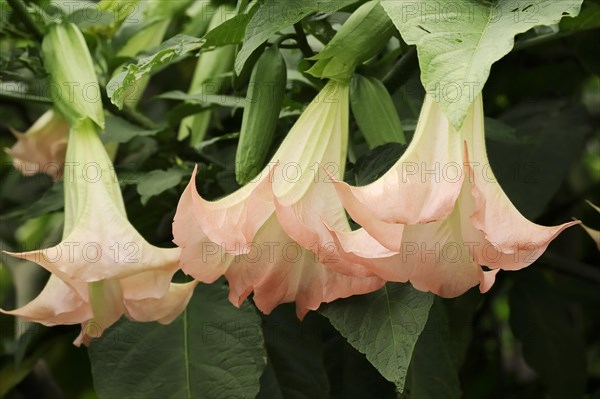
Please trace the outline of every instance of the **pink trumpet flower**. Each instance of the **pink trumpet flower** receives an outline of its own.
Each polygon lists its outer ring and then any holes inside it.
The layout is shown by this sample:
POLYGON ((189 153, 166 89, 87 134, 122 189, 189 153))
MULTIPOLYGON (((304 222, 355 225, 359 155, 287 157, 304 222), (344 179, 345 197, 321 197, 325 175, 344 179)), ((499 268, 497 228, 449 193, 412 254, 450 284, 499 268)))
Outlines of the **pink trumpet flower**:
POLYGON ((365 267, 370 271, 388 281, 411 282, 415 288, 445 297, 454 297, 479 284, 482 292, 487 291, 494 283, 498 270, 518 270, 531 264, 543 253, 551 241, 566 228, 580 222, 574 221, 557 226, 547 227, 532 223, 519 213, 498 184, 489 166, 484 139, 484 117, 481 95, 476 98, 460 130, 454 129, 435 101, 427 95, 423 106, 414 136, 406 151, 393 167, 378 180, 366 186, 353 187, 336 179, 335 187, 341 200, 349 214, 363 228, 352 232, 342 231, 330 226, 341 257, 365 267), (365 243, 364 236, 371 236, 386 248, 365 243))
POLYGON ((180 252, 179 248, 165 249, 149 245, 128 221, 119 185, 111 162, 90 119, 85 119, 70 130, 65 166, 65 221, 62 241, 54 247, 23 253, 8 253, 10 255, 35 262, 51 273, 49 281, 38 297, 22 307, 12 311, 0 310, 5 313, 50 326, 60 324, 82 324, 82 331, 74 343, 79 346, 98 336, 123 315, 136 321, 157 321, 164 324, 169 323, 183 311, 193 292, 196 282, 180 284, 170 283, 177 269, 180 252))
POLYGON ((330 235, 321 219, 343 231, 350 230, 343 208, 332 185, 319 182, 323 175, 320 165, 326 165, 334 176, 342 176, 346 154, 348 130, 348 84, 330 81, 309 105, 291 129, 270 163, 255 180, 231 194, 217 201, 206 201, 198 194, 195 183, 196 169, 180 200, 173 224, 174 242, 182 248, 181 269, 203 283, 211 283, 224 274, 230 285, 230 301, 238 307, 253 291, 255 305, 266 314, 281 303, 296 301, 297 315, 301 318, 310 310, 317 309, 321 303, 376 290, 385 282, 360 266, 352 272, 360 275, 355 277, 339 273, 323 265, 323 260, 330 254, 319 252, 323 245, 319 241, 324 237, 331 241, 330 235), (302 228, 290 229, 292 220, 302 220, 302 228))
POLYGON ((6 148, 5 152, 10 155, 13 160, 13 165, 24 175, 28 176, 40 173, 46 173, 56 181, 62 176, 67 144, 67 139, 69 128, 68 124, 58 113, 51 109, 45 113, 24 133, 10 129, 18 141, 10 149, 6 148))

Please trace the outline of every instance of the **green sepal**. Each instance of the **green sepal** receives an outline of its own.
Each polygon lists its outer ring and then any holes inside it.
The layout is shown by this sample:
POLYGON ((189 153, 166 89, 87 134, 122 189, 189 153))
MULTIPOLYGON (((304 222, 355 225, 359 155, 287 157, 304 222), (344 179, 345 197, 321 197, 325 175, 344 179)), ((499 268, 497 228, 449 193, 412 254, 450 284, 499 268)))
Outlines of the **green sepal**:
POLYGON ((361 5, 348 19, 322 51, 309 59, 318 61, 306 72, 316 77, 332 79, 342 81, 350 79, 356 66, 371 58, 381 50, 391 37, 395 29, 392 22, 380 4, 378 0, 374 0, 361 5))
POLYGON ((365 77, 358 74, 355 74, 352 80, 350 94, 350 103, 352 112, 356 121, 370 148, 373 148, 386 143, 397 142, 405 145, 406 141, 401 122, 391 97, 389 93, 381 81, 374 77, 365 77))

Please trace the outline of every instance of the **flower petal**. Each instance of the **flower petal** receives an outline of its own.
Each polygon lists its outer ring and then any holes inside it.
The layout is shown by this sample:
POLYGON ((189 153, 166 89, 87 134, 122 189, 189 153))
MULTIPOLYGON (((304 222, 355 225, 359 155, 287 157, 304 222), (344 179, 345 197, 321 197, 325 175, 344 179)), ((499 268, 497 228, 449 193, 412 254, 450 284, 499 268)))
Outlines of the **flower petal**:
POLYGON ((473 105, 473 120, 472 140, 467 133, 465 141, 465 151, 467 152, 469 179, 465 179, 465 185, 470 188, 470 194, 474 201, 470 203, 469 194, 461 195, 461 201, 466 209, 472 208, 470 220, 473 226, 482 233, 482 237, 473 236, 469 239, 477 243, 476 262, 494 268, 501 268, 507 270, 518 270, 531 264, 545 251, 550 242, 560 234, 563 230, 581 222, 574 221, 555 226, 546 227, 530 222, 515 208, 498 183, 489 166, 485 145, 484 134, 484 117, 481 96, 478 96, 473 105))
MULTIPOLYGON (((318 260, 333 270, 354 276, 372 276, 373 274, 359 264, 351 261, 349 257, 345 257, 340 254, 338 244, 331 234, 338 234, 345 236, 350 234, 350 228, 343 208, 331 183, 321 180, 329 178, 317 175, 318 181, 311 186, 299 202, 284 206, 276 196, 274 199, 277 218, 281 226, 288 236, 305 248, 314 252, 318 260)), ((377 241, 371 238, 370 242, 378 249, 383 247, 377 241)))
POLYGON ((73 232, 60 243, 53 247, 40 250, 22 253, 10 253, 10 255, 35 262, 54 274, 60 275, 63 280, 67 277, 71 280, 83 282, 90 282, 129 277, 143 272, 154 271, 174 273, 178 268, 180 250, 176 248, 169 249, 157 248, 147 243, 126 220, 120 220, 121 216, 113 214, 113 223, 107 223, 90 224, 86 223, 78 224, 73 232))
MULTIPOLYGON (((471 258, 468 248, 463 241, 461 234, 460 217, 459 213, 456 209, 450 216, 440 221, 424 224, 406 226, 399 266, 410 269, 410 281, 415 288, 424 291, 430 291, 442 297, 455 297, 462 294, 482 281, 481 268, 471 258)), ((488 285, 490 281, 485 281, 488 285)))
POLYGON ((16 144, 10 149, 4 151, 12 157, 14 166, 24 175, 32 175, 38 173, 45 173, 51 176, 55 180, 62 176, 63 167, 65 160, 65 156, 67 145, 67 135, 69 128, 67 122, 57 113, 52 110, 50 110, 45 113, 30 127, 26 133, 22 133, 12 129, 10 129, 13 134, 18 140, 16 144))
POLYGON ((169 324, 184 310, 188 303, 198 282, 194 281, 181 284, 174 283, 170 284, 168 291, 162 298, 149 298, 137 300, 131 300, 125 299, 124 303, 127 311, 127 317, 133 320, 142 322, 157 321, 163 324, 169 324))
POLYGON ((297 313, 301 317, 309 310, 315 310, 324 302, 330 302, 336 299, 371 292, 383 286, 384 282, 375 276, 367 277, 353 277, 338 273, 322 265, 312 252, 302 247, 288 236, 283 230, 275 217, 271 217, 257 235, 257 251, 249 254, 258 256, 240 256, 234 261, 226 274, 231 290, 230 299, 235 305, 239 305, 238 298, 251 289, 254 291, 254 302, 261 311, 268 314, 279 304, 296 301, 297 313))
POLYGON ((177 208, 173 223, 173 229, 174 243, 181 248, 180 267, 187 274, 192 276, 198 280, 209 284, 212 283, 225 273, 233 256, 230 256, 221 246, 210 241, 202 229, 200 223, 196 218, 194 197, 198 195, 196 189, 195 180, 193 176, 180 198, 177 208))
POLYGON ((361 187, 352 187, 340 181, 336 181, 335 185, 339 196, 350 216, 390 250, 398 250, 401 241, 396 239, 400 234, 402 229, 394 224, 408 224, 425 223, 438 220, 451 212, 463 181, 462 164, 462 146, 460 134, 457 133, 439 107, 430 96, 426 96, 414 137, 406 151, 391 169, 375 182, 361 187))
MULTIPOLYGON (((401 266, 397 251, 392 251, 381 245, 379 241, 375 239, 363 228, 357 230, 345 232, 330 230, 333 241, 332 247, 336 252, 331 251, 327 254, 330 260, 323 262, 327 267, 338 272, 355 276, 366 276, 374 274, 387 281, 406 282, 410 276, 409 271, 401 266), (361 268, 354 266, 347 265, 360 265, 361 268), (366 274, 363 270, 367 270, 366 274)), ((405 225, 396 225, 403 228, 405 225)))
POLYGON ((85 322, 93 317, 92 309, 88 302, 81 297, 77 292, 59 278, 53 275, 51 275, 46 285, 40 294, 30 302, 22 307, 11 311, 0 309, 0 312, 11 315, 17 316, 22 318, 49 326, 61 324, 77 324, 85 322))
MULTIPOLYGON (((120 282, 124 300, 140 300, 149 298, 156 299, 163 297, 168 292, 171 282, 173 276, 176 271, 174 268, 169 270, 162 270, 143 272, 127 277, 120 279, 120 282)), ((179 253, 179 249, 175 249, 179 253)))
POLYGON ((206 201, 198 194, 195 181, 197 169, 197 165, 194 170, 188 186, 191 204, 195 219, 200 225, 205 236, 211 241, 222 245, 235 254, 247 244, 251 242, 257 231, 269 216, 273 213, 272 196, 270 188, 270 176, 269 169, 265 168, 255 180, 231 194, 217 201, 206 201))

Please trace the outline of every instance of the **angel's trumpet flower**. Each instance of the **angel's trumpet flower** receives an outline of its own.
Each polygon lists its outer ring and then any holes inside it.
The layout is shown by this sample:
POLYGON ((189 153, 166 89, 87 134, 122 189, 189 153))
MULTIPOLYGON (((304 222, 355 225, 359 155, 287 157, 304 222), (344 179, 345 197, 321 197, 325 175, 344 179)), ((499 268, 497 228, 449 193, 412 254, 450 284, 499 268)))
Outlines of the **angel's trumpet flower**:
POLYGON ((365 270, 356 271, 361 277, 346 276, 322 265, 322 260, 328 256, 318 251, 324 246, 319 241, 321 237, 331 238, 322 220, 342 230, 350 230, 342 207, 331 184, 319 184, 318 180, 326 177, 319 165, 326 165, 334 176, 342 176, 346 153, 348 129, 348 84, 330 81, 306 109, 291 129, 270 163, 255 180, 231 194, 217 201, 206 201, 197 194, 195 182, 196 171, 181 198, 173 224, 174 242, 182 248, 181 269, 199 280, 209 284, 224 274, 230 283, 230 301, 237 306, 253 291, 256 306, 267 314, 280 303, 296 301, 298 317, 303 317, 307 311, 318 308, 321 303, 352 295, 370 292, 383 286, 382 280, 365 270), (293 220, 301 220, 301 229, 288 229, 293 220))
POLYGON ((10 129, 18 141, 10 149, 6 148, 5 150, 12 158, 14 166, 24 175, 30 176, 39 173, 44 173, 50 176, 55 180, 59 179, 62 175, 67 144, 67 138, 69 127, 67 122, 54 110, 50 110, 45 113, 24 133, 10 129))
POLYGON ((65 221, 62 241, 54 247, 23 253, 9 253, 10 255, 38 263, 52 274, 44 290, 31 302, 15 310, 2 312, 47 325, 68 324, 82 324, 82 331, 75 342, 76 346, 98 336, 123 315, 138 321, 157 321, 168 324, 184 309, 190 298, 196 283, 175 284, 170 282, 178 267, 180 249, 164 249, 149 245, 127 220, 124 204, 112 164, 90 119, 83 119, 70 129, 64 175, 65 199, 65 221))
POLYGON ((531 264, 543 253, 551 241, 566 228, 580 222, 574 221, 557 226, 545 227, 531 222, 519 213, 498 184, 489 166, 484 139, 484 117, 481 95, 476 98, 461 129, 455 130, 438 105, 429 95, 425 100, 413 139, 406 151, 393 167, 378 180, 366 186, 354 187, 339 181, 335 182, 336 189, 348 213, 363 229, 349 233, 331 228, 343 256, 366 267, 370 271, 389 281, 411 281, 416 288, 446 297, 457 296, 479 283, 482 293, 490 288, 499 269, 518 270, 531 264), (373 236, 389 251, 373 251, 356 237, 373 236), (482 266, 489 267, 490 271, 483 271, 482 266))

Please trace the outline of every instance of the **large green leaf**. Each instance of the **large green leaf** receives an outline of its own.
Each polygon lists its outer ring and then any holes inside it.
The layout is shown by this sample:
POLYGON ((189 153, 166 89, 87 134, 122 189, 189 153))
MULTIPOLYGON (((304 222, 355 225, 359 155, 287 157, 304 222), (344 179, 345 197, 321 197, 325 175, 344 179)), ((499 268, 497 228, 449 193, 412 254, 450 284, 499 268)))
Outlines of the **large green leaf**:
POLYGON ((330 393, 330 399, 363 399, 367 398, 388 399, 398 399, 397 391, 394 384, 386 380, 368 360, 364 354, 359 352, 347 342, 345 338, 331 326, 323 332, 324 342, 325 365, 327 370, 331 388, 330 393))
POLYGON ((518 209, 529 219, 535 219, 543 213, 547 205, 559 189, 571 166, 580 156, 586 139, 592 132, 592 123, 585 109, 580 105, 565 101, 545 101, 529 102, 518 105, 502 116, 501 120, 515 129, 517 142, 503 142, 496 140, 487 140, 488 154, 492 169, 501 186, 518 209))
POLYGON ((171 324, 164 326, 157 323, 140 323, 122 320, 105 332, 103 336, 92 343, 89 349, 96 391, 100 399, 129 398, 192 398, 197 399, 254 398, 259 391, 259 380, 265 365, 265 354, 260 326, 260 319, 251 305, 246 302, 238 310, 227 301, 227 289, 220 283, 198 286, 189 305, 182 315, 171 324))
POLYGON ((135 125, 117 116, 107 114, 105 118, 105 129, 101 137, 102 141, 105 143, 124 143, 128 142, 134 138, 140 136, 152 136, 156 134, 161 130, 157 129, 145 129, 135 125))
POLYGON ((448 319, 442 300, 437 297, 432 307, 426 324, 415 346, 407 377, 405 398, 428 399, 436 399, 441 398, 448 399, 461 398, 461 390, 458 375, 459 366, 452 350, 453 346, 448 319))
POLYGON ((490 72, 491 65, 510 52, 514 44, 514 37, 538 25, 550 25, 559 22, 563 16, 577 16, 583 0, 533 0, 518 2, 511 0, 488 1, 460 0, 448 3, 435 0, 382 0, 382 4, 407 43, 416 44, 421 68, 421 79, 428 93, 433 94, 455 127, 460 127, 475 96, 481 92, 490 72))
POLYGON ((158 195, 167 190, 177 186, 188 172, 179 168, 171 168, 166 170, 154 170, 143 175, 137 183, 137 191, 140 195, 142 204, 145 205, 148 201, 151 198, 158 195))
POLYGON ((566 307, 553 294, 541 274, 533 270, 527 270, 519 273, 515 278, 516 283, 510 293, 510 324, 513 332, 523 345, 523 354, 528 364, 538 372, 551 398, 582 398, 585 391, 586 385, 586 361, 583 341, 581 335, 574 329, 573 324, 568 315, 566 307))
POLYGON ((565 19, 561 21, 560 28, 561 32, 577 32, 583 30, 592 29, 600 27, 600 2, 596 1, 586 1, 582 4, 581 11, 577 17, 572 19, 565 19))
POLYGON ((269 399, 280 391, 284 399, 329 399, 329 383, 324 365, 320 322, 326 320, 314 313, 309 313, 302 322, 298 321, 293 303, 278 306, 270 315, 264 316, 263 329, 269 360, 277 384, 270 384, 269 393, 261 388, 262 397, 269 399))
POLYGON ((219 47, 234 44, 239 44, 243 42, 245 30, 251 17, 254 13, 255 7, 253 7, 248 14, 239 14, 227 20, 208 32, 203 38, 206 42, 204 47, 219 47))
POLYGON ((358 1, 359 0, 333 0, 329 1, 315 0, 289 0, 285 1, 275 0, 266 0, 258 6, 256 12, 249 21, 245 32, 244 43, 237 56, 235 63, 235 73, 240 74, 246 62, 252 53, 272 35, 277 32, 300 21, 305 17, 316 12, 322 12, 327 13, 336 11, 358 1))
POLYGON ((370 148, 392 142, 397 142, 402 144, 406 144, 406 139, 403 131, 401 122, 392 99, 386 88, 377 78, 371 77, 365 77, 355 73, 352 81, 350 95, 350 104, 353 115, 358 125, 370 148))
POLYGON ((367 295, 355 296, 322 306, 321 313, 325 315, 336 329, 359 351, 365 354, 368 359, 386 379, 395 383, 399 391, 403 391, 407 372, 416 342, 424 328, 433 300, 433 295, 415 290, 410 284, 389 283, 376 292, 367 295))
POLYGON ((347 174, 346 179, 350 184, 360 186, 366 185, 375 181, 388 171, 398 160, 406 150, 407 146, 399 143, 387 143, 377 147, 358 159, 351 171, 347 174))

